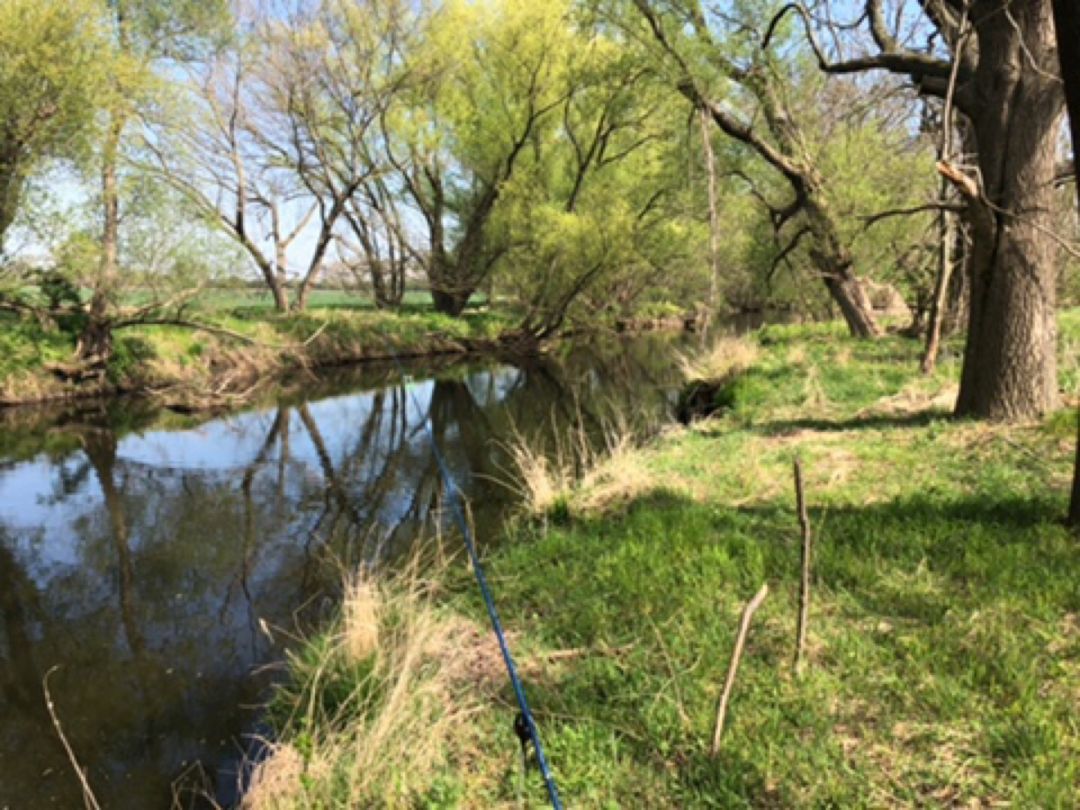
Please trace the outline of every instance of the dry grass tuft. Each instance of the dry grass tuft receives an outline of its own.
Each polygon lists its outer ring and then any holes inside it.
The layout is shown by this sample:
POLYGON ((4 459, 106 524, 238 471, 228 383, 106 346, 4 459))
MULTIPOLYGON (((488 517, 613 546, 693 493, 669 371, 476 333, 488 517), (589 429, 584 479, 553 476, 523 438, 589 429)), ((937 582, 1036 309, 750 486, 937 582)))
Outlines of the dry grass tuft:
POLYGON ((387 581, 359 578, 350 581, 338 631, 327 636, 328 644, 313 643, 292 661, 293 684, 277 700, 290 711, 278 744, 256 769, 242 805, 245 810, 290 810, 313 807, 415 807, 441 772, 449 768, 452 755, 460 758, 476 747, 467 720, 478 710, 477 691, 460 677, 476 654, 475 645, 463 644, 462 619, 450 619, 434 606, 429 580, 421 579, 416 565, 387 581))
POLYGON ((351 580, 346 588, 342 612, 342 648, 346 656, 351 662, 358 663, 367 659, 378 649, 379 635, 379 618, 380 596, 376 587, 368 580, 358 577, 351 580))
POLYGON ((545 516, 562 509, 569 511, 580 509, 586 511, 603 510, 613 503, 626 500, 652 487, 652 478, 640 462, 635 431, 623 417, 606 424, 599 442, 589 437, 580 418, 577 426, 568 431, 554 433, 557 439, 553 449, 542 449, 517 430, 505 446, 514 468, 512 472, 515 483, 508 485, 518 493, 524 513, 535 516, 545 516))
POLYGON ((719 381, 744 372, 756 363, 760 354, 758 345, 744 338, 732 337, 724 337, 715 342, 708 351, 696 356, 680 355, 678 361, 682 373, 687 382, 702 381, 719 381))
POLYGON ((653 474, 644 463, 643 453, 630 442, 628 435, 621 435, 605 457, 591 467, 574 490, 572 499, 574 508, 586 513, 598 513, 607 512, 619 504, 624 504, 645 493, 655 489, 657 483, 653 474))
POLYGON ((242 810, 280 810, 302 806, 304 780, 308 770, 308 764, 298 749, 290 743, 270 745, 268 756, 256 765, 252 773, 250 786, 241 803, 242 810))
POLYGON ((958 393, 958 386, 954 384, 928 389, 921 379, 908 384, 897 394, 881 398, 871 405, 857 412, 856 417, 873 416, 908 416, 925 413, 940 413, 945 416, 951 411, 958 393))
POLYGON ((560 501, 564 499, 572 487, 574 480, 573 462, 560 446, 553 455, 547 454, 516 429, 505 446, 514 468, 516 483, 510 486, 519 494, 523 509, 527 514, 542 515, 551 512, 560 501))

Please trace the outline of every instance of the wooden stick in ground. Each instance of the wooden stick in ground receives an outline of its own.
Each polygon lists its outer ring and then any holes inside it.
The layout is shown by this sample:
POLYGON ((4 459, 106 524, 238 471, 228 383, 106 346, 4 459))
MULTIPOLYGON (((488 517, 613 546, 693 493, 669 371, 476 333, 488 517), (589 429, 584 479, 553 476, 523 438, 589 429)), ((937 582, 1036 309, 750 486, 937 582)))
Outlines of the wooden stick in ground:
POLYGON ((718 754, 721 736, 723 731, 727 710, 752 617, 768 594, 768 583, 763 583, 762 587, 744 607, 736 640, 724 685, 718 704, 712 743, 709 756, 714 758, 718 754))
POLYGON ((794 462, 794 474, 798 517, 802 538, 801 567, 801 580, 799 596, 799 608, 794 663, 796 676, 802 672, 809 614, 812 538, 805 498, 801 461, 797 456, 794 462))
POLYGON ((102 810, 90 786, 84 771, 80 765, 73 750, 62 729, 48 686, 48 679, 58 668, 54 666, 45 675, 43 679, 43 688, 46 706, 55 730, 64 748, 68 758, 80 782, 82 788, 85 807, 89 810, 102 810))

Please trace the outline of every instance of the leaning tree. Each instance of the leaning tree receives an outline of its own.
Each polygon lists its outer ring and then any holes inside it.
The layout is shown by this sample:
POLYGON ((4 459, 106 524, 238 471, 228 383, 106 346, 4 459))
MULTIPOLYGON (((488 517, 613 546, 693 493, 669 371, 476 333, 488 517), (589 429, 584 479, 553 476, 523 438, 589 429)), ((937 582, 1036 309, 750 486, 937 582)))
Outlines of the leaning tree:
MULTIPOLYGON (((653 38, 661 46, 679 92, 730 138, 748 148, 785 180, 790 189, 790 199, 782 206, 770 208, 770 218, 777 234, 788 223, 798 219, 804 224, 792 244, 808 234, 810 259, 854 336, 874 337, 881 333, 867 291, 855 270, 853 253, 843 237, 840 219, 830 199, 828 183, 801 122, 789 103, 779 64, 763 51, 739 59, 714 33, 713 20, 719 17, 696 0, 634 0, 634 4, 647 23, 653 38)), ((744 21, 736 21, 735 27, 743 32, 747 27, 744 21)))

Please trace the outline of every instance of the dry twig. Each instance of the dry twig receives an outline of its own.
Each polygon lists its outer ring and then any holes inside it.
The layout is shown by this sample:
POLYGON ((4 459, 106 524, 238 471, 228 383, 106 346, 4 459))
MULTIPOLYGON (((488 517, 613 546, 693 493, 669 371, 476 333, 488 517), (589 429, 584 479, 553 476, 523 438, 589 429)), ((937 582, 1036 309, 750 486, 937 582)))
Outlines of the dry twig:
POLYGON ((45 673, 42 682, 46 706, 54 728, 65 750, 67 756, 80 782, 83 793, 84 804, 87 810, 101 810, 101 807, 95 796, 89 783, 84 770, 79 763, 73 749, 64 733, 52 699, 48 684, 49 677, 57 670, 58 666, 54 666, 45 673))
POLYGON ((727 710, 752 617, 768 594, 768 583, 763 583, 759 591, 744 607, 736 640, 724 685, 718 704, 712 742, 709 756, 715 758, 719 751, 720 741, 724 726, 727 710))
POLYGON ((801 576, 799 599, 799 608, 794 665, 796 676, 802 672, 809 614, 812 539, 805 498, 801 461, 797 456, 794 461, 794 473, 798 518, 802 535, 801 576))

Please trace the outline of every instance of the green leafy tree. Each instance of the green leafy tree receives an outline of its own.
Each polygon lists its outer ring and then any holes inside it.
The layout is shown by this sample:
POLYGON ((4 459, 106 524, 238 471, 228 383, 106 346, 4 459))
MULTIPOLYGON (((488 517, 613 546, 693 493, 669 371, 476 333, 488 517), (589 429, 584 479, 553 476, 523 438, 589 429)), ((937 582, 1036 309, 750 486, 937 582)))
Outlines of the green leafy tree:
POLYGON ((102 24, 100 5, 92 0, 6 0, 0 7, 0 122, 0 233, 0 250, 2 254, 4 236, 17 215, 25 185, 32 173, 48 158, 76 156, 84 152, 100 104, 110 60, 108 43, 102 24))
POLYGON ((636 54, 604 30, 578 18, 567 30, 565 96, 556 111, 535 131, 515 177, 506 183, 502 207, 495 219, 503 243, 509 246, 497 267, 497 282, 523 311, 521 331, 542 338, 560 328, 573 305, 583 307, 589 317, 604 311, 624 317, 655 287, 676 294, 677 279, 695 279, 698 294, 707 286, 703 224, 691 212, 684 168, 684 112, 636 54))
POLYGON ((415 251, 427 277, 436 309, 448 314, 459 315, 477 289, 489 279, 496 263, 510 245, 497 239, 491 226, 499 199, 543 127, 552 119, 568 94, 565 67, 570 38, 565 1, 490 0, 482 3, 450 2, 425 20, 424 35, 411 57, 417 79, 383 118, 386 160, 395 171, 395 185, 411 208, 418 213, 426 245, 415 251))

